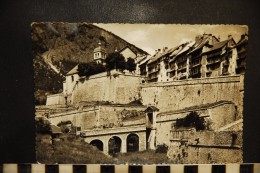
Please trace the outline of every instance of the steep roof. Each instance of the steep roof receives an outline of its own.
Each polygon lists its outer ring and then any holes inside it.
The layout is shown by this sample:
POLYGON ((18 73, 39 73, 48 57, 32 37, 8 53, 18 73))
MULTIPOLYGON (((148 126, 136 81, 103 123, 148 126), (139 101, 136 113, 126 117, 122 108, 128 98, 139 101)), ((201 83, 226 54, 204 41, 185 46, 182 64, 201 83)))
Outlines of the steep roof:
POLYGON ((69 76, 67 75, 77 74, 78 72, 78 65, 77 65, 65 75, 69 76))
POLYGON ((194 46, 195 42, 193 41, 185 45, 178 51, 174 53, 174 56, 173 53, 172 52, 171 57, 172 55, 175 57, 173 57, 171 61, 173 61, 180 55, 184 53, 190 49, 190 48, 194 46))
POLYGON ((184 46, 182 50, 175 55, 177 56, 187 51, 193 46, 195 45, 195 41, 193 41, 184 46))
POLYGON ((180 47, 181 46, 176 46, 176 47, 169 49, 165 50, 162 52, 158 52, 150 58, 150 62, 149 60, 148 64, 152 63, 156 61, 162 57, 169 54, 173 53, 174 51, 180 47))
POLYGON ((221 48, 225 46, 230 40, 229 38, 228 40, 227 40, 220 42, 219 42, 215 44, 210 48, 206 51, 203 53, 207 53, 221 48))
POLYGON ((101 43, 99 43, 99 46, 94 49, 94 53, 97 52, 106 52, 105 47, 104 49, 101 45, 101 43))
POLYGON ((205 46, 208 42, 209 41, 207 37, 206 39, 204 39, 201 41, 197 43, 195 43, 194 47, 195 48, 188 53, 190 54, 202 48, 204 47, 202 46, 205 46))
POLYGON ((149 61, 151 59, 149 58, 151 57, 147 56, 143 58, 136 63, 140 65, 139 66, 149 61))
POLYGON ((128 48, 136 55, 138 54, 134 51, 128 46, 128 45, 124 47, 117 52, 121 52, 128 48))
POLYGON ((184 47, 184 44, 182 44, 174 48, 174 51, 173 49, 170 55, 170 57, 177 55, 184 47))
POLYGON ((248 38, 246 37, 244 37, 240 39, 236 45, 237 46, 239 46, 243 44, 248 42, 248 38))
POLYGON ((149 64, 150 64, 156 61, 162 57, 165 53, 159 52, 156 53, 156 54, 151 57, 148 63, 149 64))

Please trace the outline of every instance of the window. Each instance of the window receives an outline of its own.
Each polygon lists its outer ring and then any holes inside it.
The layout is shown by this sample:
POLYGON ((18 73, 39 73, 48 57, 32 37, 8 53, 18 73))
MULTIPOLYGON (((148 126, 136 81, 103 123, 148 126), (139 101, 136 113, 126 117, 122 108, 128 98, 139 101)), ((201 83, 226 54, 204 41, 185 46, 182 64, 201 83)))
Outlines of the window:
POLYGON ((71 79, 72 83, 74 80, 74 76, 72 74, 71 79))

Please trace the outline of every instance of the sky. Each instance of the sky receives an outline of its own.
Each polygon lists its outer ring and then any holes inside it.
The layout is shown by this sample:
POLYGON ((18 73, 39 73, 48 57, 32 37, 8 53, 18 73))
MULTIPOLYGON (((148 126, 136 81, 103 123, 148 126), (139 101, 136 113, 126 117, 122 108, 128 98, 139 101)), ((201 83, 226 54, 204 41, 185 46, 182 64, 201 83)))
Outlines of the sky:
POLYGON ((157 49, 161 49, 164 47, 172 48, 182 43, 189 41, 194 41, 196 35, 203 34, 203 33, 212 34, 216 36, 216 37, 220 37, 220 41, 226 40, 230 34, 231 34, 236 42, 238 42, 242 34, 248 33, 248 29, 246 25, 192 25, 170 24, 94 24, 113 33, 124 39, 128 42, 144 50, 153 55, 157 49))

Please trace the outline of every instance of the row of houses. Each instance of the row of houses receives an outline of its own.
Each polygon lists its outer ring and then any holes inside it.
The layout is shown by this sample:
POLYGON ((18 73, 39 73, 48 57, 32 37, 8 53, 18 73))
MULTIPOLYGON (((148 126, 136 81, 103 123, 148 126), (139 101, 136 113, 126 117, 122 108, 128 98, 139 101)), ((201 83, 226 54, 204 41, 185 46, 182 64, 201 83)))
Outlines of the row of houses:
POLYGON ((240 40, 236 43, 230 34, 227 39, 223 41, 211 34, 204 34, 196 36, 195 41, 186 42, 169 50, 167 46, 162 49, 158 49, 154 55, 150 57, 145 57, 138 61, 137 64, 140 75, 146 76, 148 82, 162 82, 185 79, 192 78, 201 78, 221 76, 227 75, 244 74, 246 67, 246 62, 248 38, 247 34, 241 35, 240 40))

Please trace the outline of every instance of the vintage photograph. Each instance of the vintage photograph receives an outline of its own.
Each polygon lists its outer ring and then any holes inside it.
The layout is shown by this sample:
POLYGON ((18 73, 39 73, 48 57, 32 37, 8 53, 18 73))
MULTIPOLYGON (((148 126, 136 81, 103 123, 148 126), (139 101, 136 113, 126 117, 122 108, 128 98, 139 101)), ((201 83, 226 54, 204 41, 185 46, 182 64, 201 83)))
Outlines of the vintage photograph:
POLYGON ((126 24, 112 23, 108 24, 94 23, 35 22, 31 24, 32 51, 34 58, 35 104, 36 158, 39 163, 72 163, 85 164, 96 163, 131 164, 135 163, 146 164, 175 163, 243 163, 243 102, 248 40, 248 27, 244 25, 203 25, 159 24, 126 24))

